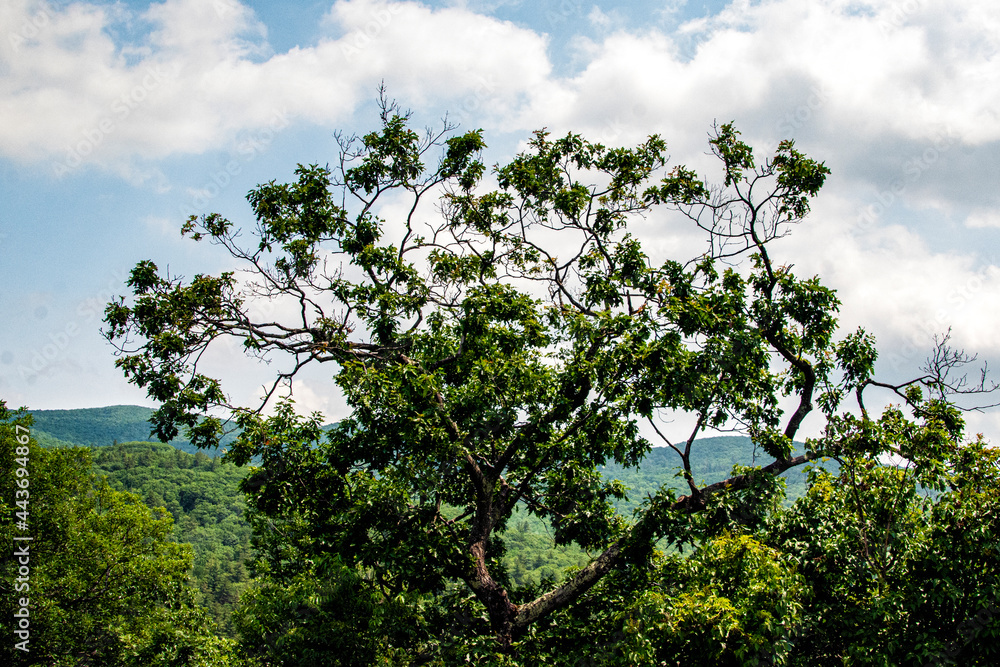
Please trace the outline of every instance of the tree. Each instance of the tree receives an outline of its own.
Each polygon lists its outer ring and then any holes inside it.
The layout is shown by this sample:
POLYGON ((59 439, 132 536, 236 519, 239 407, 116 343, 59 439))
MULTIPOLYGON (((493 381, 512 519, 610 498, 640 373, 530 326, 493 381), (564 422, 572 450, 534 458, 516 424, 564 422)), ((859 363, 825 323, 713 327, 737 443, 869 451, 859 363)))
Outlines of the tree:
POLYGON ((0 452, 4 477, 2 537, 5 544, 15 546, 14 553, 26 544, 26 555, 15 559, 5 555, 0 594, 6 602, 26 600, 28 635, 24 650, 15 650, 12 631, 4 645, 5 664, 189 666, 230 664, 227 654, 229 643, 214 636, 205 613, 195 608, 186 578, 191 566, 190 548, 170 541, 172 520, 165 512, 155 513, 132 494, 114 491, 102 480, 92 477, 88 448, 43 449, 29 436, 31 419, 24 411, 11 412, 0 400, 0 452), (25 485, 14 485, 16 469, 26 469, 25 485), (15 517, 27 526, 16 529, 15 517), (19 569, 27 561, 27 574, 19 569), (32 538, 15 542, 15 536, 32 538))
POLYGON ((937 420, 931 419, 919 426, 905 421, 898 410, 891 410, 867 427, 862 440, 860 429, 841 441, 839 475, 813 470, 809 493, 787 511, 775 516, 763 539, 792 562, 806 586, 801 617, 797 621, 794 641, 784 651, 787 664, 807 665, 857 661, 889 665, 997 664, 1000 652, 995 640, 1000 634, 1000 562, 996 557, 1000 535, 997 519, 1000 500, 1000 455, 979 437, 964 445, 937 420), (910 457, 899 465, 879 464, 886 454, 897 454, 901 447, 910 457))
MULTIPOLYGON (((294 183, 261 185, 248 195, 256 217, 252 244, 242 243, 248 230, 217 214, 189 218, 182 233, 223 247, 243 271, 183 278, 161 274, 152 260, 138 263, 127 280, 133 295, 107 305, 105 334, 120 350, 119 368, 161 405, 152 421, 158 438, 171 439, 184 427, 193 443, 213 447, 225 428, 220 407, 242 433, 228 456, 240 463, 261 460, 243 486, 272 548, 265 554, 268 576, 292 582, 336 558, 385 601, 423 595, 452 619, 442 623, 425 616, 425 634, 410 633, 411 655, 427 660, 447 654, 440 633, 467 637, 463 650, 515 659, 519 644, 553 615, 574 608, 604 578, 651 561, 661 538, 680 544, 701 539, 707 529, 760 522, 779 473, 819 457, 828 442, 814 442, 805 455, 792 456, 792 442, 814 409, 834 420, 844 398, 878 389, 907 390, 874 382, 875 342, 863 330, 836 340, 837 296, 815 278, 800 279, 772 257, 771 245, 806 215, 829 170, 784 141, 761 163, 731 124, 716 127, 709 143, 723 170, 722 182, 712 187, 683 165, 668 169, 664 141, 655 135, 634 148, 609 148, 572 134, 556 139, 538 130, 524 153, 492 171, 498 187, 487 188, 481 130, 455 135, 451 126, 421 135, 409 128, 409 115, 383 98, 380 129, 362 137, 340 137, 342 151, 334 167, 299 166, 294 183), (513 586, 503 567, 503 534, 517 506, 551 523, 558 544, 575 543, 593 555, 588 564, 549 589, 513 586), (637 466, 652 445, 639 429, 641 421, 678 454, 691 492, 679 498, 662 489, 631 519, 616 514, 610 502, 626 490, 597 471, 606 462, 637 466), (257 406, 236 406, 200 364, 204 351, 226 337, 238 340, 250 356, 283 363, 257 406), (774 462, 702 488, 691 475, 690 455, 700 433, 721 427, 745 431, 774 462), (326 434, 318 416, 298 417, 289 396, 302 368, 327 363, 353 412, 326 434), (709 251, 687 260, 650 257, 629 226, 667 223, 665 213, 704 231, 709 251), (678 438, 665 433, 664 416, 683 412, 692 425, 678 438), (293 315, 282 322, 258 315, 260 302, 274 302, 293 315), (379 216, 389 199, 403 217, 388 222, 379 216)), ((955 388, 941 374, 910 382, 955 388)))

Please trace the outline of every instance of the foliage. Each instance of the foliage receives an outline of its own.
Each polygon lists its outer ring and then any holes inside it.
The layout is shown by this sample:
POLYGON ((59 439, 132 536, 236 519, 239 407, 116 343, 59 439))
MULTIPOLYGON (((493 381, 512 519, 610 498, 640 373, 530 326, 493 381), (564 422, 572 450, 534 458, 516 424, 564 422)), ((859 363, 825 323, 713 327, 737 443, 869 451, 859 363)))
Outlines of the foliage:
POLYGON ((996 664, 1000 654, 995 638, 1000 637, 1000 568, 997 518, 1000 507, 1000 453, 977 440, 953 450, 940 461, 908 461, 902 466, 880 465, 870 457, 846 456, 839 476, 814 470, 809 493, 775 521, 765 540, 794 560, 810 591, 788 664, 806 665, 856 661, 883 665, 996 664), (942 485, 941 493, 922 492, 917 481, 942 485), (947 464, 935 472, 927 471, 937 463, 947 464))
MULTIPOLYGON (((9 664, 84 665, 226 665, 229 643, 215 638, 205 614, 194 607, 185 581, 190 565, 190 548, 169 541, 172 521, 163 511, 151 511, 134 495, 118 492, 91 475, 88 449, 44 449, 22 434, 32 423, 24 411, 12 412, 0 401, 0 437, 3 453, 4 491, 3 542, 14 543, 13 462, 27 457, 30 570, 28 588, 16 595, 30 599, 30 652, 15 652, 9 640, 3 648, 9 664)), ((0 585, 3 600, 14 600, 14 560, 7 555, 0 585)))
MULTIPOLYGON (((106 478, 112 489, 128 491, 140 497, 151 509, 163 507, 174 517, 173 540, 192 546, 194 564, 190 574, 198 606, 206 608, 224 636, 236 636, 231 618, 238 597, 250 581, 249 570, 243 565, 250 560, 250 528, 242 516, 245 506, 237 487, 246 471, 199 452, 193 456, 162 444, 143 442, 121 442, 92 449, 93 472, 106 478)), ((551 528, 546 522, 518 508, 510 519, 511 528, 503 536, 505 555, 503 561, 515 586, 563 581, 568 568, 585 566, 589 558, 577 545, 555 546, 551 528)), ((654 448, 637 469, 611 465, 600 468, 605 479, 620 479, 629 490, 629 498, 615 501, 616 510, 629 516, 642 500, 665 484, 681 491, 684 482, 678 482, 677 456, 668 448, 654 448)), ((724 479, 734 464, 750 464, 753 460, 753 442, 743 437, 701 439, 692 457, 692 473, 699 483, 711 483, 724 479)), ((65 434, 75 440, 89 432, 102 443, 112 438, 108 425, 98 410, 58 410, 64 422, 74 427, 65 434)), ((790 483, 788 493, 792 500, 800 495, 804 483, 790 483)), ((135 417, 148 416, 151 411, 144 408, 137 410, 135 417)), ((50 414, 54 411, 30 411, 33 416, 50 414)), ((794 469, 782 474, 803 476, 794 469)))
POLYGON ((210 457, 201 452, 192 455, 160 443, 134 442, 98 448, 91 451, 94 473, 106 478, 110 487, 136 494, 151 509, 163 508, 174 518, 172 538, 179 543, 191 545, 193 557, 191 580, 198 606, 205 608, 224 635, 235 636, 231 616, 241 593, 249 583, 250 575, 244 564, 250 559, 250 527, 243 516, 246 506, 238 489, 246 470, 210 457))
POLYGON ((750 663, 762 651, 774 651, 780 646, 784 630, 797 624, 802 607, 803 584, 791 559, 745 535, 724 535, 705 543, 689 558, 676 565, 656 573, 653 587, 641 595, 630 607, 620 650, 625 658, 624 664, 660 664, 679 660, 682 664, 741 665, 750 663))
MULTIPOLYGON (((592 589, 574 609, 561 611, 521 646, 524 653, 554 665, 791 665, 802 666, 843 664, 928 666, 933 665, 993 665, 1000 657, 1000 567, 997 518, 1000 500, 1000 452, 977 439, 959 446, 954 432, 939 443, 951 450, 944 459, 879 463, 873 456, 841 455, 839 471, 811 468, 808 493, 789 507, 773 504, 764 522, 712 537, 708 532, 687 558, 676 553, 651 559, 645 568, 610 576, 592 589), (941 484, 939 493, 918 485, 917 481, 941 484), (939 470, 937 480, 928 478, 928 468, 939 470)), ((830 444, 833 451, 847 444, 840 430, 830 444)))
POLYGON ((564 580, 566 570, 571 567, 582 567, 590 560, 586 553, 576 545, 556 545, 550 527, 540 519, 517 509, 512 515, 510 522, 511 526, 502 536, 505 554, 503 564, 514 586, 539 585, 544 581, 557 582, 564 580))
POLYGON ((333 559, 323 561, 290 578, 278 581, 265 576, 246 595, 236 616, 236 624, 242 637, 241 648, 255 664, 268 665, 337 666, 363 664, 400 664, 389 659, 393 653, 392 645, 407 644, 414 629, 422 625, 419 602, 402 594, 390 601, 384 601, 371 580, 357 571, 333 559))
POLYGON ((152 420, 161 440, 184 432, 197 446, 214 446, 227 428, 215 409, 225 410, 241 433, 230 454, 237 463, 260 462, 243 482, 264 580, 252 604, 264 614, 260 625, 245 617, 249 636, 281 635, 269 650, 338 660, 324 628, 359 620, 338 599, 350 592, 366 620, 352 644, 374 661, 530 663, 555 619, 589 619, 644 659, 672 652, 677 632, 725 660, 743 659, 800 614, 798 573, 761 535, 784 498, 777 475, 827 454, 875 461, 887 451, 919 462, 920 483, 932 482, 961 436, 960 416, 947 397, 960 388, 947 374, 969 360, 941 345, 925 376, 894 387, 874 380, 875 344, 864 330, 836 339, 838 298, 815 277, 799 278, 772 258, 772 243, 803 217, 829 170, 782 141, 771 158, 760 160, 730 123, 717 127, 708 144, 724 170, 721 184, 711 185, 682 165, 667 169, 666 144, 657 135, 630 149, 539 131, 510 163, 494 167, 495 190, 485 184, 481 131, 415 133, 398 107, 382 99, 381 128, 362 137, 343 137, 336 167, 298 166, 295 183, 260 185, 248 197, 257 221, 253 231, 216 214, 188 219, 182 233, 220 245, 242 269, 184 280, 142 260, 127 281, 132 293, 107 305, 105 334, 121 351, 117 365, 160 406, 152 420), (507 568, 505 535, 517 507, 551 524, 555 544, 579 546, 592 559, 560 581, 516 584, 507 568), (250 357, 274 363, 274 380, 259 406, 233 405, 199 360, 224 338, 237 341, 250 357), (680 458, 685 496, 663 485, 627 517, 614 509, 626 487, 601 475, 602 466, 636 467, 649 452, 653 433, 680 458), (692 458, 698 436, 713 427, 745 431, 771 463, 735 470, 728 479, 706 484, 694 478, 692 458), (298 416, 288 393, 303 368, 327 363, 352 413, 326 434, 318 415, 298 416), (665 211, 705 231, 709 252, 694 258, 652 257, 634 233, 643 217, 665 225, 665 211), (661 541, 697 549, 689 566, 652 575, 661 541), (794 440, 807 416, 818 411, 828 424, 827 435, 794 457, 794 440), (864 392, 891 391, 906 402, 874 421, 865 410, 864 392), (628 609, 640 615, 679 614, 677 624, 642 619, 655 638, 620 626, 628 609), (788 596, 741 586, 749 572, 790 591, 788 596), (668 417, 681 412, 694 427, 679 436, 664 432, 668 417), (295 315, 282 321, 258 316, 261 301, 295 315), (675 608, 675 594, 698 603, 687 617, 675 608), (595 595, 611 595, 612 616, 596 611, 595 595), (711 621, 714 635, 697 638, 695 628, 711 621), (708 570, 731 574, 718 587, 708 570), (388 222, 380 214, 402 210, 402 217, 388 222), (860 417, 842 405, 856 398, 860 417))

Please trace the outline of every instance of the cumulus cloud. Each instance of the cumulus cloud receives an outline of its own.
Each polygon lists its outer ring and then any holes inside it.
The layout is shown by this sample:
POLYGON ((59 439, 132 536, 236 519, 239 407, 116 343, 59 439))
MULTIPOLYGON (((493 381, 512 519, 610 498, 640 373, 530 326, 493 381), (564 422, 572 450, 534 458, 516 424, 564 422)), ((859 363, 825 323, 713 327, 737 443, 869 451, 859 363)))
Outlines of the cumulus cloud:
MULTIPOLYGON (((322 26, 329 32, 314 45, 271 54, 265 28, 250 10, 235 0, 166 0, 137 17, 104 5, 74 4, 60 10, 28 0, 17 0, 3 8, 5 25, 45 24, 1 45, 9 68, 0 87, 8 122, 0 130, 0 153, 25 161, 53 160, 115 166, 135 157, 154 159, 177 153, 197 153, 224 145, 238 130, 265 125, 279 107, 305 121, 330 126, 342 124, 382 79, 393 94, 413 105, 447 109, 469 121, 515 131, 545 126, 587 131, 628 143, 652 131, 662 132, 677 156, 699 155, 710 119, 737 119, 751 139, 770 142, 790 134, 836 154, 865 179, 890 181, 897 166, 885 156, 923 147, 936 134, 970 146, 1000 139, 1000 67, 996 67, 1000 11, 985 1, 942 10, 925 3, 858 2, 736 2, 716 16, 683 24, 676 32, 616 30, 598 42, 577 42, 586 61, 578 74, 565 79, 552 75, 546 35, 458 7, 432 9, 419 3, 354 0, 333 3, 322 26), (110 29, 133 20, 149 28, 129 45, 112 40, 110 29), (693 34, 699 45, 687 55, 682 44, 693 34)), ((603 26, 611 18, 595 6, 590 19, 603 26)))
POLYGON ((355 0, 334 3, 325 22, 332 34, 313 46, 274 55, 266 44, 266 29, 249 9, 234 0, 166 0, 137 17, 108 6, 76 4, 60 9, 27 0, 18 0, 4 7, 3 24, 31 26, 1 44, 7 71, 0 84, 6 122, 0 129, 0 154, 24 162, 51 161, 58 176, 86 162, 128 175, 136 172, 135 159, 153 160, 176 154, 199 153, 225 145, 238 131, 266 125, 278 109, 318 124, 334 126, 345 121, 362 99, 370 98, 379 80, 385 80, 393 93, 415 104, 445 100, 465 116, 503 115, 516 105, 526 86, 541 85, 549 71, 544 36, 459 8, 433 10, 420 4, 355 0), (122 22, 139 22, 148 27, 137 44, 116 43, 109 34, 122 22))
POLYGON ((966 225, 971 228, 1000 228, 1000 210, 992 209, 977 209, 972 211, 966 220, 966 225))

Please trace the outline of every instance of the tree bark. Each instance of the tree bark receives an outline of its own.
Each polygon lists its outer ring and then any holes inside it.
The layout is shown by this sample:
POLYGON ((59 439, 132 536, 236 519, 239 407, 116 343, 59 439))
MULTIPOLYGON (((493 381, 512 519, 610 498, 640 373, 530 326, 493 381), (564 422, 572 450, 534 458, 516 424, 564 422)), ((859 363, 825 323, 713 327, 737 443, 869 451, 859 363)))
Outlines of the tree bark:
POLYGON ((487 610, 491 625, 501 652, 507 653, 511 649, 513 637, 514 623, 518 609, 509 599, 507 591, 496 582, 489 573, 485 560, 485 540, 473 544, 470 550, 475 561, 474 572, 469 584, 479 600, 483 603, 487 610))

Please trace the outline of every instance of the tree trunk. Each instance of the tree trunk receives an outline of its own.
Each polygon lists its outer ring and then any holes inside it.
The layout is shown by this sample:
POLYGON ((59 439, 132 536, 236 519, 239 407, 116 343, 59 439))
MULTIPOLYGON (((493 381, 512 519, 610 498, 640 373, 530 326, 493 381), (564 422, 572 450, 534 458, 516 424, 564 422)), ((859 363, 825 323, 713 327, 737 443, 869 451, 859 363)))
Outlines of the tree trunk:
POLYGON ((471 552, 475 561, 474 572, 469 584, 479 600, 483 603, 488 612, 492 629, 501 652, 507 653, 511 650, 514 621, 517 615, 518 607, 510 602, 507 591, 492 578, 486 566, 485 540, 481 540, 474 543, 471 547, 471 552))

